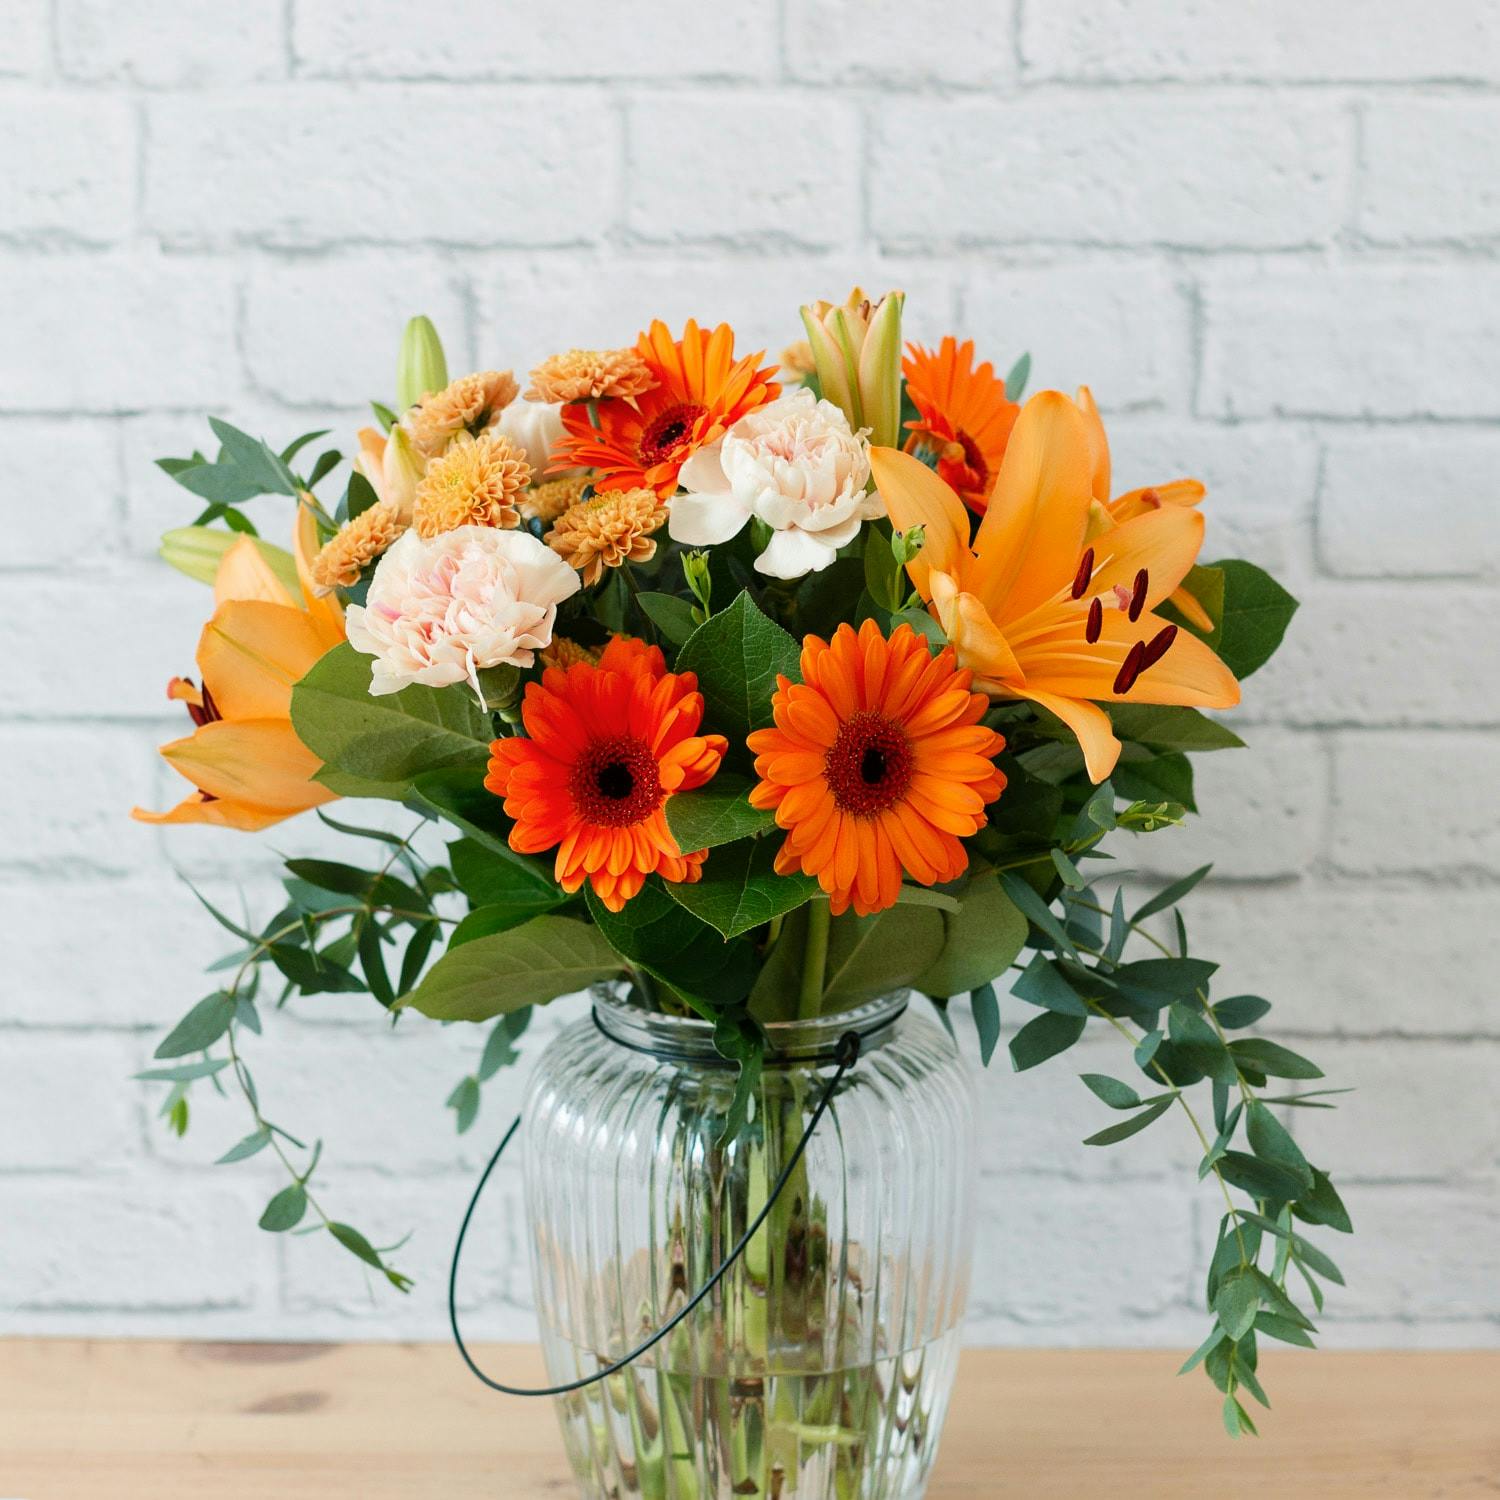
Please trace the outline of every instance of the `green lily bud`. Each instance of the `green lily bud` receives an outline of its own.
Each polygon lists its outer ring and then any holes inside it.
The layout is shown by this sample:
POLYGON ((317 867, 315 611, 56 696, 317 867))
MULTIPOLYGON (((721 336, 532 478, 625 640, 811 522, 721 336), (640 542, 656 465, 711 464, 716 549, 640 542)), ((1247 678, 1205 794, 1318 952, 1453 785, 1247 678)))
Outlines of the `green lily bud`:
MULTIPOLYGON (((210 585, 214 583, 222 557, 245 534, 224 528, 201 526, 187 526, 167 531, 161 538, 159 554, 165 561, 187 577, 210 585)), ((294 599, 301 596, 295 561, 289 552, 259 538, 250 539, 294 599)))
POLYGON ((432 321, 423 314, 410 319, 405 329, 398 357, 396 386, 398 408, 404 412, 426 394, 442 390, 449 382, 446 361, 440 338, 432 321))
POLYGON ((898 563, 904 567, 919 555, 925 544, 925 527, 921 525, 914 525, 904 532, 895 532, 892 542, 892 551, 898 563))
POLYGON ((899 441, 901 326, 904 292, 891 292, 872 305, 857 286, 842 306, 820 301, 801 308, 801 316, 808 336, 823 397, 841 408, 854 429, 870 428, 872 443, 895 447, 899 441))
POLYGON ((712 588, 707 551, 693 550, 682 554, 681 562, 685 580, 701 607, 701 623, 711 612, 711 600, 712 588))

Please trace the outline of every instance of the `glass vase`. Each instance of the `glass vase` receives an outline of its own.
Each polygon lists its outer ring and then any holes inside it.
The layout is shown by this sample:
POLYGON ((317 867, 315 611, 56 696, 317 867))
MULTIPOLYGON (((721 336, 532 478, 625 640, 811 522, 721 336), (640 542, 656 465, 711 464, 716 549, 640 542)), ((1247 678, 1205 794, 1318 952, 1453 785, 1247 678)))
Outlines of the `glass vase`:
POLYGON ((746 1252, 704 1302, 663 1341, 620 1374, 556 1401, 568 1457, 587 1500, 725 1500, 752 1495, 794 1500, 914 1500, 925 1491, 953 1381, 969 1280, 973 1227, 973 1083, 946 1031, 899 996, 819 1019, 768 1025, 771 1048, 745 1130, 722 1142, 737 1074, 714 1050, 708 1023, 654 1013, 597 990, 591 1017, 565 1028, 539 1059, 524 1108, 525 1178, 538 1316, 550 1380, 558 1384, 602 1369, 678 1312, 718 1266, 763 1206, 835 1070, 834 1047, 847 1029, 863 1034, 861 1058, 840 1084, 806 1151, 746 1252))

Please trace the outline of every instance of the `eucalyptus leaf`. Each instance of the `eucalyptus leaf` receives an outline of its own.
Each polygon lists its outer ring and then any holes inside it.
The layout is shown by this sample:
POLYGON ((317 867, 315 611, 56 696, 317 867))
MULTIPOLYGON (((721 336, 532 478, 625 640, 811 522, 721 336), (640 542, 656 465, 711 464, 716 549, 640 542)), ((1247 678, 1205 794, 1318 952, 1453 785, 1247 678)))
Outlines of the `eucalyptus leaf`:
POLYGON ((1128 1119, 1106 1128, 1086 1138, 1084 1145, 1103 1146, 1117 1143, 1145 1129, 1169 1109, 1175 1100, 1176 1094, 1168 1094, 1149 1101, 1141 1111, 1128 1119))
POLYGON ((1020 1072, 1036 1066, 1072 1046, 1082 1034, 1086 1024, 1085 1018, 1047 1010, 1026 1023, 1011 1040, 1009 1047, 1014 1069, 1020 1072))

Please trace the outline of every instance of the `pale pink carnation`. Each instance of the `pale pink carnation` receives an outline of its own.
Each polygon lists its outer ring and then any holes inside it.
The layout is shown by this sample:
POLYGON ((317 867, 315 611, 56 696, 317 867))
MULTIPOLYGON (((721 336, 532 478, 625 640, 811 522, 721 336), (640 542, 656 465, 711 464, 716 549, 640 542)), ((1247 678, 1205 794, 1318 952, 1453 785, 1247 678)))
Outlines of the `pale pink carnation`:
POLYGON ((479 669, 505 664, 531 667, 535 653, 551 643, 557 605, 580 588, 579 575, 545 544, 525 531, 466 525, 425 540, 409 530, 380 558, 364 606, 350 606, 346 613, 347 636, 357 650, 376 657, 370 690, 377 697, 416 683, 438 687, 469 680, 478 691, 476 675, 479 669))

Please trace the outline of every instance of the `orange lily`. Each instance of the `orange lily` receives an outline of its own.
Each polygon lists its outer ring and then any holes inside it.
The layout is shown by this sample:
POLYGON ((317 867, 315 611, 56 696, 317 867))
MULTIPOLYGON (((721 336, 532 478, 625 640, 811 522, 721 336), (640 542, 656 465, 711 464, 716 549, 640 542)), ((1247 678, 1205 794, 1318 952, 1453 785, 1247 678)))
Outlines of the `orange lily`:
POLYGON ((202 687, 180 677, 169 681, 168 697, 184 703, 195 726, 193 734, 160 747, 163 757, 196 788, 176 806, 162 813, 135 808, 131 816, 148 823, 198 822, 255 831, 334 798, 335 793, 311 779, 323 763, 299 741, 290 721, 291 688, 321 656, 344 639, 342 611, 334 598, 315 596, 307 566, 317 549, 316 527, 310 507, 302 506, 297 521, 295 554, 302 599, 294 597, 250 538, 242 538, 226 551, 215 576, 216 609, 201 634, 197 654, 202 687))
MULTIPOLYGON (((1206 492, 1205 486, 1196 479, 1184 478, 1129 491, 1111 499, 1111 459, 1107 436, 1089 386, 1078 387, 1076 400, 1087 424, 1093 463, 1091 486, 1095 504, 1089 530, 1091 539, 1109 528, 1168 505, 1190 508, 1199 505, 1206 492)), ((1178 586, 1168 601, 1189 621, 1206 632, 1213 629, 1213 619, 1189 590, 1178 586)))
POLYGON ((1086 413, 1062 393, 1049 391, 1028 400, 1011 434, 988 506, 971 544, 968 513, 958 495, 920 460, 891 448, 873 448, 871 454, 875 482, 897 530, 925 527, 925 545, 907 567, 914 585, 944 627, 962 665, 973 670, 975 690, 1034 702, 1062 719, 1078 737, 1091 780, 1101 781, 1113 770, 1121 748, 1100 701, 1230 707, 1239 701, 1239 683, 1208 646, 1152 611, 1175 590, 1195 561, 1202 541, 1203 516, 1190 506, 1163 504, 1089 536, 1099 453, 1086 413))

